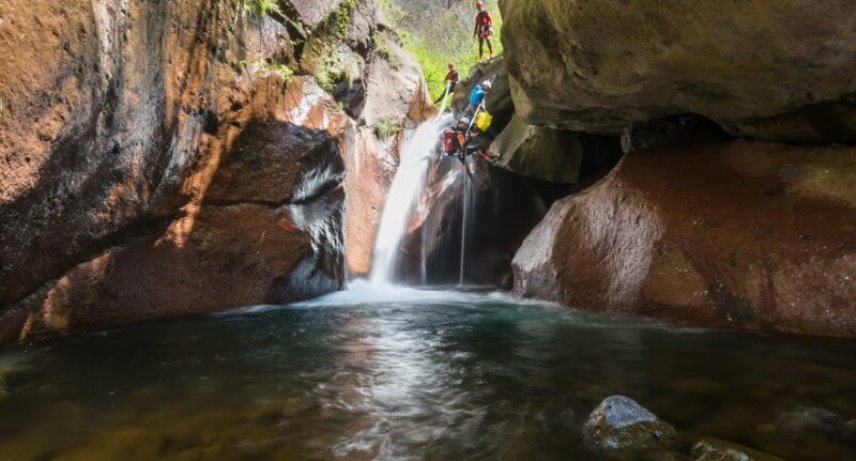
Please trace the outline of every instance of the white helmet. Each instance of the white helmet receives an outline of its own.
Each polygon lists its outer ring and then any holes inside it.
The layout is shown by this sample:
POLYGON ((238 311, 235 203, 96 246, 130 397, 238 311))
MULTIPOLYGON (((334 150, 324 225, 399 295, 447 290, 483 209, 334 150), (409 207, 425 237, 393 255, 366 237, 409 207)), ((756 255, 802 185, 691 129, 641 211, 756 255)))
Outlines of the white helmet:
POLYGON ((489 90, 492 88, 492 84, 489 80, 485 80, 481 85, 483 89, 488 90, 489 90))

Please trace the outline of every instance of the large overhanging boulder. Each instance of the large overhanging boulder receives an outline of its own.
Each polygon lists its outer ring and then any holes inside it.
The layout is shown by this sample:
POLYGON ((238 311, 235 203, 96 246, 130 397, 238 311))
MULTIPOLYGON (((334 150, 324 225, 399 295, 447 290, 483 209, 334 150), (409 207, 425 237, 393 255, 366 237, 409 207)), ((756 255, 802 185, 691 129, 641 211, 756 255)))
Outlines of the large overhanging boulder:
POLYGON ((526 124, 519 116, 514 116, 508 125, 495 141, 491 149, 499 155, 496 165, 508 170, 527 176, 550 182, 563 183, 576 183, 579 178, 583 154, 581 135, 570 131, 536 127, 526 124))
POLYGON ((503 0, 503 41, 516 109, 529 123, 590 132, 615 134, 630 122, 683 113, 697 113, 717 121, 733 133, 762 139, 811 142, 856 140, 856 10, 853 0, 819 0, 714 2, 705 0, 658 2, 626 2, 590 0, 503 0))

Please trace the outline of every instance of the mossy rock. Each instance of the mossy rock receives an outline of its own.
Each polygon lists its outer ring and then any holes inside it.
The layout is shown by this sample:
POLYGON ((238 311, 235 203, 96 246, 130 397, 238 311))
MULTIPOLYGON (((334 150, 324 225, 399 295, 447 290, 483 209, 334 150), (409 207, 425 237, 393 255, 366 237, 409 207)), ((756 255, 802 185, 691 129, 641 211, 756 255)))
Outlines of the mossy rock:
POLYGON ((673 426, 661 420, 654 414, 630 398, 621 395, 608 397, 592 412, 583 429, 583 442, 589 450, 611 458, 620 459, 634 459, 647 452, 662 450, 667 451, 677 444, 677 431, 673 426))

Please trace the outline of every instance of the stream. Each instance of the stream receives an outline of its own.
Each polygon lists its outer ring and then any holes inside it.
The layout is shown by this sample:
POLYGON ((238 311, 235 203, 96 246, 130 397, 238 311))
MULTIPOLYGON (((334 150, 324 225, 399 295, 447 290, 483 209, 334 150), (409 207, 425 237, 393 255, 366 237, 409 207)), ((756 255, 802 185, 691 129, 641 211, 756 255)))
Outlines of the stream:
MULTIPOLYGON (((817 408, 856 419, 856 343, 794 337, 771 337, 701 330, 580 312, 543 303, 523 302, 498 293, 410 289, 356 282, 349 290, 312 301, 286 306, 259 306, 232 313, 152 322, 95 334, 81 335, 0 355, 0 459, 21 461, 263 460, 551 460, 596 459, 582 448, 580 430, 590 412, 605 397, 615 394, 629 395, 680 430, 757 446, 773 437, 763 430, 784 413, 817 408)), ((856 445, 811 435, 772 442, 764 448, 792 459, 856 459, 856 445)))

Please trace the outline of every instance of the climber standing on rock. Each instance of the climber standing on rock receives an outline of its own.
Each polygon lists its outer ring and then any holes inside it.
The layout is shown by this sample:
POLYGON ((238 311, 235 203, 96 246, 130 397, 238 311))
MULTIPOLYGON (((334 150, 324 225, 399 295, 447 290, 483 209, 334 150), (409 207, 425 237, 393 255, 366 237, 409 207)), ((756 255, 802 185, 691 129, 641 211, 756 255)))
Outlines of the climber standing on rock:
POLYGON ((493 32, 492 17, 485 7, 483 1, 476 1, 476 7, 479 11, 476 17, 475 21, 474 38, 478 38, 479 44, 479 61, 482 61, 483 57, 483 49, 486 41, 489 51, 489 59, 493 59, 493 49, 491 39, 493 32))
POLYGON ((449 95, 455 91, 456 87, 460 80, 459 72, 458 74, 454 63, 449 63, 448 66, 449 71, 446 76, 444 80, 446 84, 446 89, 443 95, 439 99, 435 101, 435 105, 441 101, 449 95))

